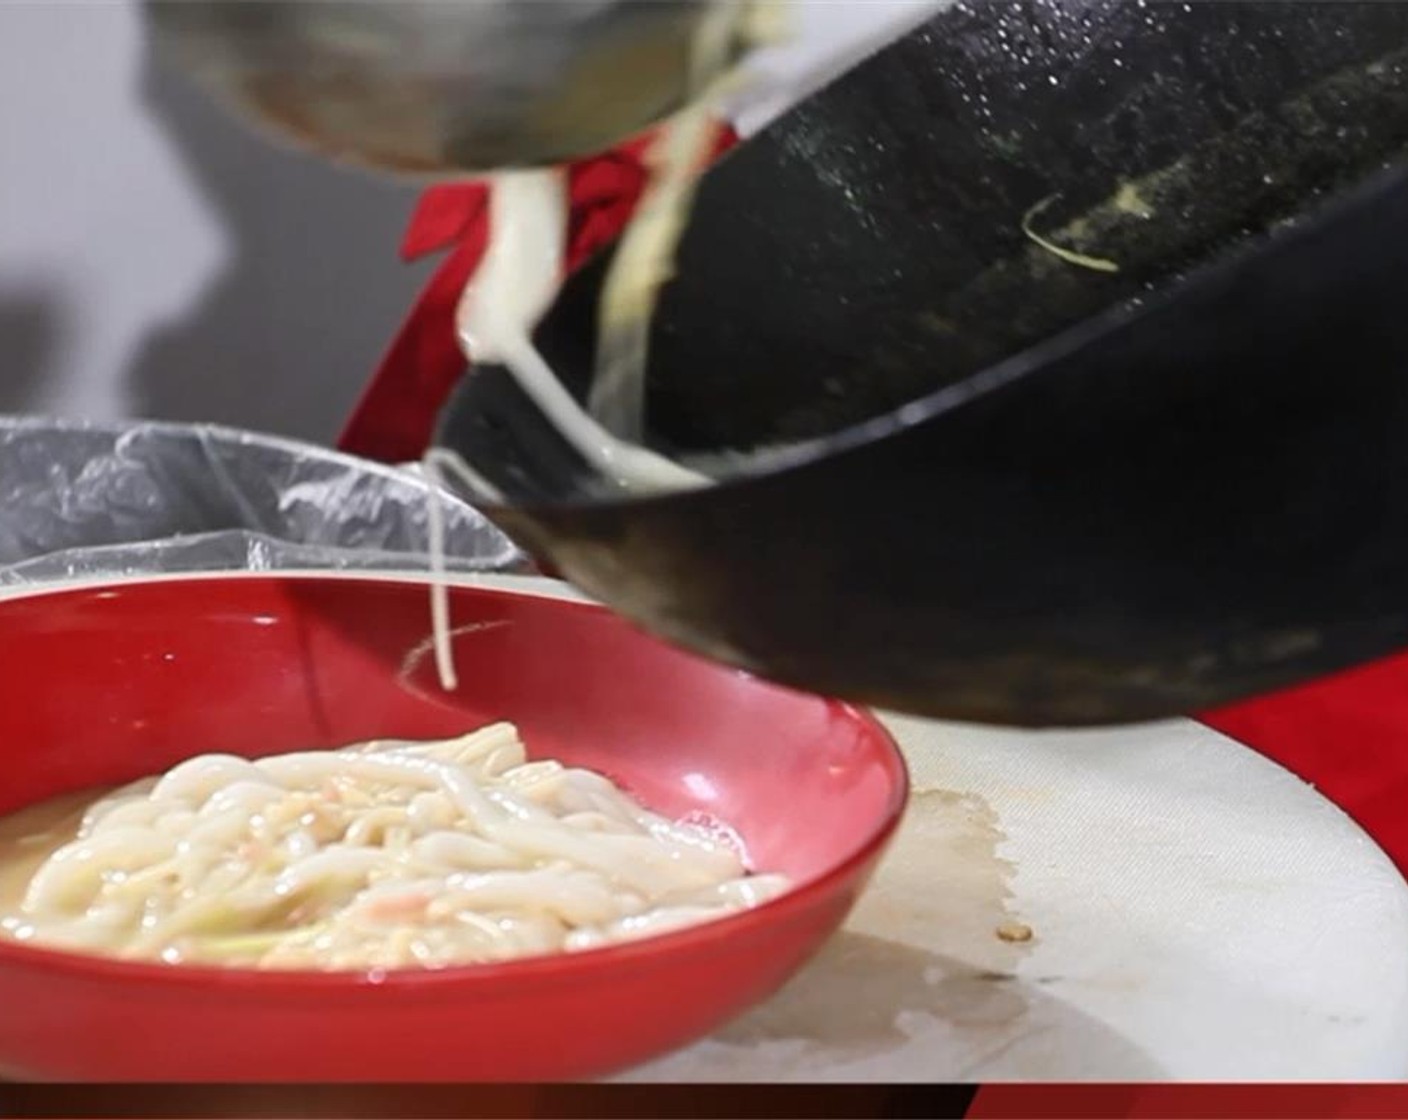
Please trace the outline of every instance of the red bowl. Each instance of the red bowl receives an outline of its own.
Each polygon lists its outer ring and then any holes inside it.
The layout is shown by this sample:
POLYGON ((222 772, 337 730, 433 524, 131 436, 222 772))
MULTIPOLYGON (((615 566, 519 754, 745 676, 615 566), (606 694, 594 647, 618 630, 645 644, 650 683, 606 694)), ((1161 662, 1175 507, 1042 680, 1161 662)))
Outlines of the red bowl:
POLYGON ((651 806, 670 814, 705 809, 736 826, 760 866, 791 875, 798 889, 754 910, 699 927, 603 950, 432 972, 298 973, 151 965, 47 951, 0 940, 0 1070, 10 1077, 111 1080, 542 1080, 592 1077, 629 1066, 702 1036, 780 987, 844 920, 898 821, 907 787, 902 760, 884 729, 856 708, 781 689, 664 646, 593 606, 501 589, 455 589, 451 600, 460 688, 452 696, 439 690, 429 654, 427 593, 422 582, 327 577, 185 579, 53 592, 0 602, 5 669, 0 675, 0 813, 80 788, 121 783, 207 751, 254 756, 383 736, 444 737, 499 718, 517 722, 532 755, 556 757, 606 772, 651 806))

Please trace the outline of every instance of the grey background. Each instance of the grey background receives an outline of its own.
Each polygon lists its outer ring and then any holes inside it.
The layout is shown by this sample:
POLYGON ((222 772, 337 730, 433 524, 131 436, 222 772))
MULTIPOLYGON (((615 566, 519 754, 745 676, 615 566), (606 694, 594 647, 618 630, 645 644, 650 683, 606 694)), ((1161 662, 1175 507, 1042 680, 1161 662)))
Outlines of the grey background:
MULTIPOLYGON (((0 0, 0 412, 41 413, 108 420, 126 417, 212 421, 323 442, 333 438, 434 262, 405 266, 397 256, 398 243, 419 189, 335 169, 269 145, 225 118, 179 78, 151 65, 133 0, 0 0)), ((936 0, 809 0, 797 8, 798 39, 766 63, 775 74, 799 76, 875 37, 883 38, 936 0)), ((743 110, 743 125, 753 127, 786 102, 786 88, 743 110)))

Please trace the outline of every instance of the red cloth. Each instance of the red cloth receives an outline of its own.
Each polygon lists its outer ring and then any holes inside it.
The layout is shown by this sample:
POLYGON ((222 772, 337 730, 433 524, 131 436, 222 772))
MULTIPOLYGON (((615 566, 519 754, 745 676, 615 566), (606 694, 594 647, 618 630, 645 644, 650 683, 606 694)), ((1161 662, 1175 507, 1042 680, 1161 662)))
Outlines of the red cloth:
POLYGON ((1205 715, 1205 722, 1287 767, 1309 782, 1353 817, 1392 858, 1402 872, 1408 873, 1408 725, 1408 654, 1401 654, 1291 690, 1205 715))
MULTIPOLYGON (((384 462, 418 461, 430 443, 437 414, 467 367, 455 334, 454 317, 457 304, 487 245, 488 188, 481 182, 432 187, 419 200, 400 250, 405 261, 449 249, 392 343, 337 442, 343 451, 384 462)), ((602 156, 574 163, 567 169, 571 203, 566 268, 575 269, 622 231, 644 188, 648 174, 643 161, 651 137, 644 136, 602 156)), ((725 127, 710 158, 716 158, 736 142, 736 134, 725 127)))

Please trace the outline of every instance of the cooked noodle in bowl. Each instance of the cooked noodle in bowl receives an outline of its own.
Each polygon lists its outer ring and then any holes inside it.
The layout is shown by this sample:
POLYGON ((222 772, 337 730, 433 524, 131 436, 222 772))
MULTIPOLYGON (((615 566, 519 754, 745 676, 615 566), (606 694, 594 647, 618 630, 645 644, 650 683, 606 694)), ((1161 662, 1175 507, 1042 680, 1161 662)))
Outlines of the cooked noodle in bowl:
POLYGON ((764 902, 787 889, 784 876, 749 874, 741 844, 720 821, 672 821, 646 810, 600 773, 547 760, 529 762, 516 728, 501 722, 456 739, 424 742, 377 741, 337 750, 282 754, 252 761, 229 755, 202 755, 94 802, 84 813, 73 839, 51 853, 30 877, 19 907, 0 921, 9 937, 42 945, 167 962, 303 969, 433 968, 604 946, 711 920, 764 902))
POLYGON ((603 1076, 703 1037, 779 988, 843 922, 900 817, 906 792, 903 762, 885 730, 864 712, 719 667, 652 640, 597 606, 565 601, 517 579, 447 587, 445 601, 458 687, 442 689, 429 642, 425 578, 261 575, 140 581, 0 598, 0 631, 12 656, 0 681, 0 918, 0 1078, 115 1081, 559 1080, 603 1076))

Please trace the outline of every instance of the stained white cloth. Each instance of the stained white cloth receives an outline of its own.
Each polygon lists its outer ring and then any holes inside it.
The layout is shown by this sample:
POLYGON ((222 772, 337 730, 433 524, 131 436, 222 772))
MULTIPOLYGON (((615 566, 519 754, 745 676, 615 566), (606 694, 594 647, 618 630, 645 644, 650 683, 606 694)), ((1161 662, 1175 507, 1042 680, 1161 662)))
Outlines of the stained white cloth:
POLYGON ((1189 720, 1098 732, 1033 734, 893 718, 888 721, 911 766, 916 798, 903 832, 838 943, 769 1004, 707 1041, 629 1074, 627 1080, 1376 1080, 1408 1077, 1408 887, 1382 852, 1335 806, 1279 766, 1189 720), (990 813, 1007 872, 1005 914, 994 914, 989 859, 962 823, 965 811, 990 813), (1016 946, 997 938, 992 921, 1025 924, 1033 938, 1016 946), (952 804, 926 805, 939 790, 953 791, 952 804))

